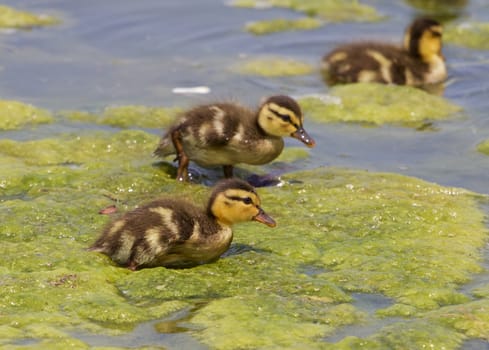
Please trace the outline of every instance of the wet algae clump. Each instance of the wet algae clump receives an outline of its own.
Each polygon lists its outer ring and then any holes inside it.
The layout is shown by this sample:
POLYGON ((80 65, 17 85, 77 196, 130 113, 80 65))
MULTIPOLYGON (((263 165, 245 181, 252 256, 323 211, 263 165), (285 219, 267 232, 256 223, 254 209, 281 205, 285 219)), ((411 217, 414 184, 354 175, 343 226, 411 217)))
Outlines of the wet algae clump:
POLYGON ((247 60, 236 65, 234 69, 235 70, 243 74, 247 74, 268 77, 280 77, 287 76, 306 75, 312 73, 313 67, 306 63, 300 61, 289 59, 268 57, 270 58, 260 58, 247 60))
POLYGON ((489 155, 489 140, 486 140, 477 145, 477 150, 482 153, 486 155, 489 155))
POLYGON ((27 12, 17 10, 11 7, 3 5, 0 5, 0 27, 5 28, 29 28, 42 26, 53 25, 59 23, 59 20, 53 17, 44 15, 39 15, 27 12))
POLYGON ((335 0, 310 0, 308 1, 296 0, 235 0, 232 5, 239 7, 251 7, 255 8, 262 7, 274 7, 287 8, 295 11, 300 12, 312 17, 317 17, 324 20, 332 22, 351 21, 377 21, 382 18, 373 7, 363 4, 356 0, 341 1, 335 0))
POLYGON ((461 111, 460 107, 441 97, 432 95, 422 90, 413 87, 366 83, 341 85, 333 87, 330 95, 306 97, 298 100, 307 117, 319 122, 345 122, 362 123, 375 125, 392 124, 418 128, 431 121, 446 119, 461 111))
POLYGON ((251 33, 257 35, 271 34, 271 33, 287 31, 304 30, 308 30, 317 28, 321 26, 322 22, 316 18, 304 17, 306 18, 294 19, 278 19, 258 21, 250 23, 246 25, 246 30, 251 33))
POLYGON ((181 111, 181 109, 177 108, 151 107, 141 106, 117 106, 112 107, 107 107, 101 114, 76 111, 64 111, 59 113, 69 120, 107 125, 122 128, 138 127, 149 128, 160 128, 170 125, 181 111))
POLYGON ((62 136, 23 142, 2 139, 0 144, 0 222, 0 240, 3 253, 0 258, 0 346, 11 348, 21 344, 27 348, 90 348, 90 334, 113 336, 129 332, 141 322, 171 318, 183 310, 189 310, 182 327, 188 335, 213 349, 296 348, 316 349, 353 347, 364 343, 366 348, 423 348, 431 343, 437 348, 454 349, 464 338, 486 338, 489 321, 483 312, 489 302, 489 293, 482 286, 472 298, 458 291, 460 286, 470 280, 472 274, 480 271, 481 249, 487 240, 484 214, 478 207, 479 195, 460 189, 448 188, 404 176, 337 169, 319 169, 286 175, 281 187, 259 189, 264 208, 279 222, 273 231, 250 223, 235 226, 235 240, 224 257, 215 263, 182 270, 155 268, 132 272, 116 266, 104 255, 85 251, 110 219, 96 213, 110 204, 116 204, 120 212, 129 210, 146 201, 162 196, 182 196, 204 204, 209 192, 203 185, 177 184, 150 156, 159 136, 140 131, 124 130, 114 133, 105 132, 62 136), (367 324, 370 318, 403 317, 366 338, 347 337, 331 345, 327 339, 345 326, 367 324), (373 316, 352 302, 352 293, 380 293, 392 299, 393 305, 378 310, 373 316))
POLYGON ((443 39, 445 42, 473 49, 485 50, 489 50, 489 42, 487 39, 489 35, 489 22, 464 22, 456 24, 447 25, 443 34, 443 39))
POLYGON ((51 123, 53 119, 52 115, 47 111, 21 102, 8 100, 0 100, 0 130, 10 130, 19 129, 27 125, 34 125, 38 124, 51 123))

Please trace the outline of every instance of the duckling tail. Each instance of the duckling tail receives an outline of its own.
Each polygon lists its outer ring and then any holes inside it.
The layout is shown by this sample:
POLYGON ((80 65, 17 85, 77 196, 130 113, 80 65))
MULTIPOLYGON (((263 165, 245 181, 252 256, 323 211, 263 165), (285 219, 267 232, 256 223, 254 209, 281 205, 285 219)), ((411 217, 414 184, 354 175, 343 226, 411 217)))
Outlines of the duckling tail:
POLYGON ((171 139, 168 135, 165 135, 161 140, 157 148, 154 150, 153 154, 154 156, 163 157, 161 158, 171 155, 176 154, 176 151, 174 147, 173 143, 171 139))

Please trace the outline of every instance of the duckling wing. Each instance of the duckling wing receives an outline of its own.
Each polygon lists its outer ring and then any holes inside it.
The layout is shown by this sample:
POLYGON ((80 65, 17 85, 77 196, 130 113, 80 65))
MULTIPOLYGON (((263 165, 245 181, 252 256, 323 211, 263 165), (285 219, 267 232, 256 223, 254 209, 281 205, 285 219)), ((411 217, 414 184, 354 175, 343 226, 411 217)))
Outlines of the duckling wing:
POLYGON ((192 109, 183 114, 161 139, 159 144, 154 154, 162 157, 175 154, 175 149, 171 137, 171 133, 177 129, 181 132, 184 149, 195 147, 197 148, 220 147, 225 146, 230 143, 233 138, 236 134, 243 133, 248 126, 253 123, 253 113, 246 108, 236 104, 226 103, 199 106, 192 109))
MULTIPOLYGON (((166 266, 172 267, 197 265, 217 258, 223 253, 214 242, 216 233, 223 231, 221 227, 198 208, 189 203, 178 200, 166 199, 153 202, 127 213, 117 220, 109 224, 90 250, 101 252, 109 256, 120 265, 136 269, 142 267, 166 266)), ((220 246, 228 246, 232 236, 227 235, 227 241, 220 242, 220 246)))

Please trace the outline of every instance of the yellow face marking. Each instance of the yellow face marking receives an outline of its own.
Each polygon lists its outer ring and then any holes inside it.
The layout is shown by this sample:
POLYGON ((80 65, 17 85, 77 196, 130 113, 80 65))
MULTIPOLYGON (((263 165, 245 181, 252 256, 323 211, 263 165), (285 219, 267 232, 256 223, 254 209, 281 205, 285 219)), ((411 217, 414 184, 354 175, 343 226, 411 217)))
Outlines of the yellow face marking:
POLYGON ((270 103, 262 107, 258 119, 259 124, 268 134, 276 136, 289 136, 298 129, 298 127, 302 125, 302 119, 289 109, 280 106, 274 103, 270 103))
POLYGON ((379 52, 374 50, 367 50, 367 55, 368 55, 378 62, 380 66, 380 72, 382 77, 386 82, 390 83, 392 82, 391 69, 392 62, 379 52))
POLYGON ((178 235, 178 227, 174 222, 172 219, 172 215, 173 211, 170 209, 162 207, 156 207, 154 208, 150 208, 149 211, 159 214, 161 217, 163 222, 174 235, 178 235))
POLYGON ((230 226, 235 223, 252 220, 259 212, 258 206, 260 205, 260 198, 254 193, 237 189, 231 189, 219 194, 216 198, 212 206, 212 211, 218 221, 225 225, 230 226))
POLYGON ((441 40, 442 28, 439 26, 435 26, 424 31, 420 39, 419 46, 419 52, 423 60, 428 63, 432 61, 435 56, 440 56, 442 44, 441 40))

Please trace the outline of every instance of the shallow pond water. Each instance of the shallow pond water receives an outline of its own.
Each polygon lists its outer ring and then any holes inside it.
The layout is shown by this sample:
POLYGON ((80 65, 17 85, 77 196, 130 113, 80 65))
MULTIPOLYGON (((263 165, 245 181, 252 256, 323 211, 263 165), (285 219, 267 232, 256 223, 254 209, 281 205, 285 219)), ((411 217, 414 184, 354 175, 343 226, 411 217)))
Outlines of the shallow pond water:
MULTIPOLYGON (((261 169, 244 167, 237 172, 245 177, 251 172, 286 174, 282 186, 263 189, 264 202, 288 229, 269 231, 246 225, 235 228, 236 240, 225 259, 194 271, 153 269, 132 274, 111 264, 107 259, 83 251, 94 239, 107 220, 96 212, 115 200, 123 211, 164 192, 206 198, 206 188, 175 185, 173 167, 150 157, 162 129, 144 122, 138 125, 104 122, 106 108, 116 106, 183 108, 210 100, 237 99, 253 107, 263 96, 282 93, 298 97, 332 94, 333 89, 325 85, 318 71, 320 57, 336 45, 364 37, 399 42, 406 25, 418 14, 437 14, 447 26, 468 22, 489 22, 489 4, 484 0, 450 1, 439 7, 418 1, 365 0, 361 2, 377 11, 380 21, 324 23, 319 28, 255 36, 245 31, 248 22, 302 18, 304 14, 284 8, 238 8, 223 0, 156 0, 122 1, 6 0, 1 3, 26 11, 48 14, 61 20, 54 26, 0 32, 0 93, 3 99, 25 102, 53 113, 50 123, 0 131, 0 213, 2 224, 0 243, 6 254, 1 260, 0 348, 88 348, 92 347, 189 349, 276 348, 400 348, 401 344, 439 348, 485 349, 489 347, 489 319, 480 311, 489 308, 488 237, 481 223, 489 212, 485 197, 453 188, 458 187, 484 195, 489 194, 489 156, 477 150, 478 145, 489 138, 489 51, 444 43, 449 75, 442 97, 463 109, 447 120, 429 120, 421 127, 319 121, 306 116, 305 126, 318 145, 305 153, 293 139, 285 141, 289 149, 280 161, 261 169), (238 71, 247 61, 280 58, 301 62, 305 75, 265 76, 238 71), (208 86, 210 94, 174 94, 174 87, 208 86), (318 193, 338 197, 338 202, 314 199, 308 186, 318 176, 318 193), (459 270, 446 268, 448 253, 452 259, 463 259, 459 270), (389 236, 389 230, 399 230, 408 237, 403 240, 389 236), (32 299, 49 297, 52 292, 60 294, 45 304, 32 299), (382 172, 405 175, 429 182, 393 177, 382 172), (306 229, 302 241, 288 231, 306 229), (230 326, 246 328, 225 338, 230 326), (443 239, 438 241, 427 233, 426 243, 422 243, 423 230, 443 239), (444 229, 456 231, 456 245, 444 229), (75 119, 66 110, 87 113, 75 119), (410 219, 420 225, 408 230, 410 219), (183 290, 167 292, 174 284, 183 290), (422 284, 432 276, 433 286, 422 284), (286 209, 277 204, 277 199, 288 205, 286 209), (466 222, 456 222, 457 212, 466 222), (424 195, 432 190, 434 201, 424 195), (368 202, 372 198, 382 200, 379 204, 368 202), (396 251, 390 256, 382 247, 396 251), (440 249, 427 250, 428 243, 440 249)), ((207 185, 221 174, 198 169, 207 185)))

